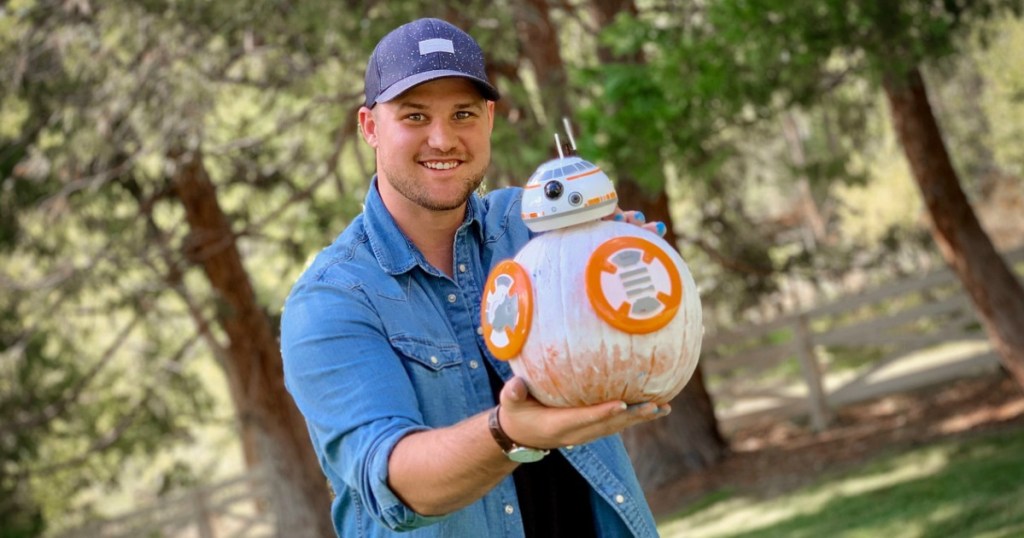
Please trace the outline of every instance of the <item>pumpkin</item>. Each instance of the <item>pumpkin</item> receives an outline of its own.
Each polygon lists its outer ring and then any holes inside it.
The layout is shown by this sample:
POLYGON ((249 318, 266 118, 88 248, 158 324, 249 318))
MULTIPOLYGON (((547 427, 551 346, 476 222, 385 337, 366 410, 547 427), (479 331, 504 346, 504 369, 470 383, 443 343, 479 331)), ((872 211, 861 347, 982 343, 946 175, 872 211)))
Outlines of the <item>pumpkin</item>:
POLYGON ((486 284, 481 311, 485 340, 494 357, 509 361, 513 372, 525 380, 532 395, 544 404, 557 407, 589 405, 614 400, 665 403, 682 391, 697 366, 703 332, 701 304, 694 280, 681 256, 660 236, 634 225, 610 221, 594 221, 542 233, 529 241, 512 260, 505 260, 493 268, 486 284))

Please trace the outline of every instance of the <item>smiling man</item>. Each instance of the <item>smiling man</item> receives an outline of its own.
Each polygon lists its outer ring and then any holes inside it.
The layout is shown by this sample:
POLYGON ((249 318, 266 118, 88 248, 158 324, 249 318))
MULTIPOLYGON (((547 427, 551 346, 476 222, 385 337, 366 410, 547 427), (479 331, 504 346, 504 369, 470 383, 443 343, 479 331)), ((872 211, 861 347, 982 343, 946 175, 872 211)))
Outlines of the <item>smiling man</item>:
POLYGON ((482 182, 490 157, 490 135, 493 125, 493 101, 485 100, 472 81, 457 77, 445 77, 417 85, 390 101, 378 103, 371 109, 364 106, 359 113, 360 126, 366 140, 376 151, 378 191, 384 204, 401 229, 434 266, 451 275, 452 233, 464 219, 466 202, 482 182))
POLYGON ((298 280, 284 307, 281 338, 286 384, 306 419, 315 451, 336 495, 331 510, 339 536, 391 536, 399 532, 426 537, 656 536, 656 528, 618 435, 623 429, 667 414, 669 407, 650 404, 628 407, 620 400, 582 408, 547 408, 530 396, 524 382, 488 352, 479 327, 482 289, 491 267, 516 253, 532 237, 520 217, 520 189, 502 189, 480 198, 476 193, 490 161, 490 138, 498 92, 487 79, 481 48, 468 34, 438 19, 421 19, 395 29, 378 43, 366 66, 366 102, 358 114, 364 140, 375 150, 377 172, 370 182, 363 213, 324 251, 298 280))
POLYGON ((392 101, 378 104, 372 110, 364 107, 360 112, 360 122, 367 142, 377 150, 378 179, 387 183, 388 195, 395 193, 427 211, 446 211, 462 209, 468 198, 481 184, 490 158, 489 138, 493 123, 493 101, 485 101, 472 83, 462 78, 443 78, 412 88, 392 101))

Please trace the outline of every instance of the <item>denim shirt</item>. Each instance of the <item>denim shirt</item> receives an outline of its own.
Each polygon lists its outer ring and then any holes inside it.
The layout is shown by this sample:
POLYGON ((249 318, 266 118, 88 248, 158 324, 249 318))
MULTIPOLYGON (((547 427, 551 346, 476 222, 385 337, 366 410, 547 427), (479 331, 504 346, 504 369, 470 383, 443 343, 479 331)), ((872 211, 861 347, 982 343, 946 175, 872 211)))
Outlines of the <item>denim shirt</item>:
MULTIPOLYGON (((489 355, 479 328, 482 290, 491 267, 512 256, 532 237, 520 218, 520 189, 500 189, 483 198, 473 195, 455 238, 452 278, 430 265, 399 229, 378 195, 375 177, 367 195, 364 210, 329 247, 322 251, 296 283, 283 310, 281 342, 286 385, 305 418, 316 455, 335 492, 331 513, 336 531, 343 537, 383 537, 402 532, 411 537, 521 537, 523 533, 513 476, 509 475, 479 501, 444 516, 421 516, 404 504, 388 486, 388 458, 399 439, 414 432, 449 426, 494 406, 494 398, 484 361, 488 361, 504 380, 513 376, 508 364, 489 355)), ((657 536, 655 524, 619 436, 609 436, 584 445, 560 450, 588 482, 596 526, 601 537, 657 536)))

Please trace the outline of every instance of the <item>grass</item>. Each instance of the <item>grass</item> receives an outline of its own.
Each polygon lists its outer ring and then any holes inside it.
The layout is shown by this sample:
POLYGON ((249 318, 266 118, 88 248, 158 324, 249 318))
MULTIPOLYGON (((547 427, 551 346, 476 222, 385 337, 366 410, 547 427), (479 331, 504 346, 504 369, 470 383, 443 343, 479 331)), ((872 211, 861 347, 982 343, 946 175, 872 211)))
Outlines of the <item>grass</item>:
POLYGON ((921 538, 974 537, 996 538, 1024 536, 1024 430, 964 441, 949 441, 880 458, 854 471, 828 477, 813 485, 775 498, 757 499, 727 491, 714 492, 677 514, 661 521, 658 528, 662 537, 736 538, 771 537, 801 538, 820 537, 917 537, 921 538))

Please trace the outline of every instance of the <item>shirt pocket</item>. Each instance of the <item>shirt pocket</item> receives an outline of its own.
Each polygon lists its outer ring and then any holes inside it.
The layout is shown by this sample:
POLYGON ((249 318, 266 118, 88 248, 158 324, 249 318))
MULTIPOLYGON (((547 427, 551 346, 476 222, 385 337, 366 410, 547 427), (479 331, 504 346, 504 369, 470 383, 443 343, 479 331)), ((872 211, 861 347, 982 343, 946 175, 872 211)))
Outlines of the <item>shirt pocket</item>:
POLYGON ((428 339, 406 335, 397 335, 390 338, 391 345, 403 360, 403 364, 415 391, 425 425, 432 427, 442 427, 451 425, 466 417, 467 409, 467 401, 461 365, 463 361, 461 351, 456 344, 432 341, 428 339))

